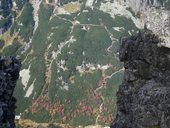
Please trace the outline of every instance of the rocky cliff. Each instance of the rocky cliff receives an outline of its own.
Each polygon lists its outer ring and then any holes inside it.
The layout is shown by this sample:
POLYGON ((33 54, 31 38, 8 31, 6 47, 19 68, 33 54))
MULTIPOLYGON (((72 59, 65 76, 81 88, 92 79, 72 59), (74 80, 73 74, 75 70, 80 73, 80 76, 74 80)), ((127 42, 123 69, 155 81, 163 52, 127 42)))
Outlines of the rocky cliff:
POLYGON ((168 47, 170 48, 170 14, 170 10, 167 9, 167 8, 169 5, 169 0, 165 1, 166 0, 129 0, 124 3, 129 6, 136 15, 137 13, 142 21, 143 21, 142 24, 145 24, 148 29, 151 30, 152 30, 153 33, 163 40, 159 45, 164 45, 162 46, 168 47))
POLYGON ((170 67, 170 49, 166 47, 161 47, 157 45, 162 41, 150 31, 145 29, 140 32, 137 36, 133 36, 129 38, 122 38, 121 41, 120 52, 119 50, 120 56, 120 60, 124 63, 125 71, 123 83, 121 84, 117 93, 117 105, 118 109, 116 118, 111 128, 169 128, 170 126, 170 67))
POLYGON ((15 118, 15 111, 16 105, 15 107, 16 99, 12 96, 13 94, 14 88, 16 84, 16 80, 18 79, 19 75, 19 73, 21 65, 19 61, 14 58, 10 57, 11 58, 4 58, 0 57, 0 128, 14 128, 15 126, 14 120, 15 118))

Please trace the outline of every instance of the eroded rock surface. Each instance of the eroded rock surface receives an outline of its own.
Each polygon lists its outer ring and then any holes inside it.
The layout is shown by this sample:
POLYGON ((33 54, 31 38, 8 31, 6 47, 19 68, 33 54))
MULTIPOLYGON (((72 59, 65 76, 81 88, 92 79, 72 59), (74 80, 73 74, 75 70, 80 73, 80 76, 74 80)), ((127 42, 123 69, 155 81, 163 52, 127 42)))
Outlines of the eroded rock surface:
POLYGON ((14 124, 15 115, 15 111, 16 105, 15 107, 16 99, 12 96, 13 94, 14 88, 16 84, 16 80, 18 79, 19 75, 19 73, 21 65, 19 61, 12 57, 8 58, 4 58, 0 57, 0 128, 15 128, 15 122, 14 124))
POLYGON ((159 36, 159 38, 163 40, 159 45, 162 46, 169 48, 170 48, 170 15, 170 11, 165 8, 165 6, 166 2, 163 0, 130 0, 126 1, 126 3, 134 12, 134 13, 138 14, 136 13, 140 14, 140 19, 145 21, 141 22, 141 23, 146 25, 147 29, 152 30, 152 31, 155 35, 159 36))
POLYGON ((116 118, 111 128, 170 128, 170 49, 166 47, 159 47, 158 44, 162 41, 158 37, 154 35, 151 31, 147 30, 142 30, 137 36, 133 36, 129 38, 121 38, 120 56, 120 60, 125 63, 124 64, 125 69, 124 80, 118 91, 117 96, 117 103, 118 109, 116 118))

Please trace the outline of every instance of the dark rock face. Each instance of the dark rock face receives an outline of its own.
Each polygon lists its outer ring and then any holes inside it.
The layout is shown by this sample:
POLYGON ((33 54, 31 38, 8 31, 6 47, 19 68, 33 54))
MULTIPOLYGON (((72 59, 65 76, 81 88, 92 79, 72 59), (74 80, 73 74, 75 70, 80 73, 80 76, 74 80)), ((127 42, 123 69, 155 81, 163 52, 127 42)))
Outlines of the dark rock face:
POLYGON ((142 30, 137 36, 133 36, 129 38, 121 38, 120 55, 120 60, 124 62, 125 72, 124 76, 124 80, 117 93, 117 103, 118 109, 116 118, 111 128, 170 128, 170 49, 163 47, 159 47, 157 45, 160 41, 151 31, 147 30, 142 30))
POLYGON ((1 0, 0 3, 0 35, 6 31, 8 30, 8 29, 12 24, 12 19, 13 17, 11 11, 12 13, 12 8, 13 4, 12 6, 12 0, 1 0))
POLYGON ((0 128, 15 128, 15 125, 14 121, 15 117, 15 111, 16 105, 15 107, 16 99, 12 96, 13 94, 14 88, 16 84, 16 80, 17 80, 19 76, 20 66, 21 68, 21 63, 13 57, 5 58, 0 57, 0 128))

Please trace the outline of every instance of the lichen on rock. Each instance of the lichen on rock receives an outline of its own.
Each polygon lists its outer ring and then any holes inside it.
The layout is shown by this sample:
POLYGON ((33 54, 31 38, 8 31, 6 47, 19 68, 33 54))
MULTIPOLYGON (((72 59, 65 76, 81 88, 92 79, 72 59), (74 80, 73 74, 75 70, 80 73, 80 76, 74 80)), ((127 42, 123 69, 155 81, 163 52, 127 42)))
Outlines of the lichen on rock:
POLYGON ((119 57, 122 62, 124 62, 125 71, 123 83, 121 84, 117 93, 117 106, 118 108, 116 118, 114 122, 111 126, 111 128, 170 128, 170 65, 170 49, 166 47, 159 47, 158 44, 162 41, 149 30, 146 29, 139 32, 137 36, 133 36, 129 38, 122 38, 120 42, 121 42, 119 54, 119 57))

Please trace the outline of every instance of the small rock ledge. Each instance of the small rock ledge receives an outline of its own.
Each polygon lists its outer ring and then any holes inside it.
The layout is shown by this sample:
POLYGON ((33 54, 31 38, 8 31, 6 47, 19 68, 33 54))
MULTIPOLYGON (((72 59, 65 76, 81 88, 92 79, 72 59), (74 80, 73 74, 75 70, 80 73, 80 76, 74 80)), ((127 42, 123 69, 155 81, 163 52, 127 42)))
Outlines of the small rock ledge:
POLYGON ((15 111, 16 105, 15 107, 16 99, 11 95, 13 95, 14 87, 15 89, 16 82, 19 77, 19 73, 21 65, 21 63, 16 59, 12 57, 6 58, 0 57, 0 128, 15 128, 15 121, 14 123, 15 117, 15 111))
POLYGON ((139 32, 137 36, 133 36, 129 38, 121 38, 121 44, 119 53, 119 57, 122 62, 124 62, 125 71, 123 83, 121 84, 117 93, 117 106, 118 108, 116 118, 114 122, 111 126, 111 128, 170 128, 170 49, 165 47, 159 47, 158 45, 161 40, 150 31, 145 29, 139 32))

